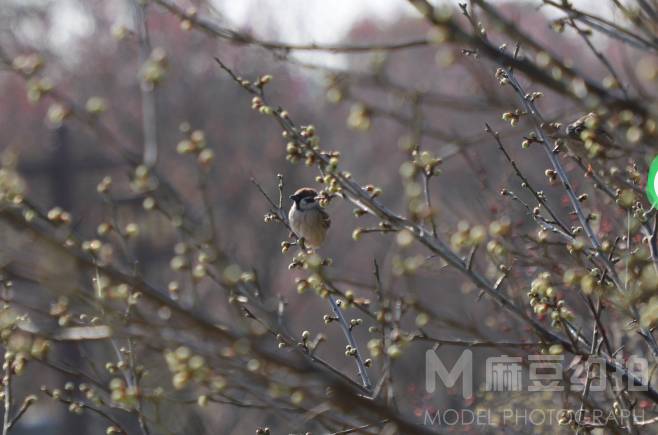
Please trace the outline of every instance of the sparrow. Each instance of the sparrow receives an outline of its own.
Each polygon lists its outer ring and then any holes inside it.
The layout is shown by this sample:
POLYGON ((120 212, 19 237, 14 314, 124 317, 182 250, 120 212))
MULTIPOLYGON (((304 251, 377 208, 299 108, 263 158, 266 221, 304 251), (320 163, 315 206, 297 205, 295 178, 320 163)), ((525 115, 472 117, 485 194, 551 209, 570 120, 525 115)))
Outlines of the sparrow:
POLYGON ((330 220, 329 216, 320 205, 317 199, 318 195, 317 191, 311 188, 305 187, 297 190, 290 198, 293 202, 288 214, 290 226, 292 230, 298 237, 303 238, 306 244, 313 248, 319 247, 325 239, 327 231, 330 226, 330 220))
POLYGON ((566 135, 573 143, 570 149, 576 156, 592 158, 604 157, 609 157, 608 153, 611 148, 618 149, 619 147, 615 145, 612 137, 601 125, 601 121, 599 117, 596 113, 591 112, 582 116, 570 124, 566 128, 566 135))

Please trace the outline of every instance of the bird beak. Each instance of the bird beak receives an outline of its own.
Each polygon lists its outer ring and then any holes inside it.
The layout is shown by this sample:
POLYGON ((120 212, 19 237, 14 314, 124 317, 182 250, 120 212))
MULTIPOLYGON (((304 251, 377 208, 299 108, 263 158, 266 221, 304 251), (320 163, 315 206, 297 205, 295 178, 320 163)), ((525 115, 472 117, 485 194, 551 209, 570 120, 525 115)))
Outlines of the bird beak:
POLYGON ((294 201, 296 201, 297 198, 296 195, 290 195, 289 198, 294 201))

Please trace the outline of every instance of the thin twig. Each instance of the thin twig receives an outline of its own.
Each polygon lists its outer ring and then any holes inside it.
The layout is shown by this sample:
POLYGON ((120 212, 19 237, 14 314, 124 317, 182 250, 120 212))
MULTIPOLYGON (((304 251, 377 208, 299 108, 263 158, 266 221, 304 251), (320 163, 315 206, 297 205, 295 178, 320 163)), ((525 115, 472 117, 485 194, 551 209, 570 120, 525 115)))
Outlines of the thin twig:
MULTIPOLYGON (((158 156, 158 140, 156 94, 157 86, 148 86, 143 83, 140 85, 142 101, 142 121, 144 141, 143 158, 144 165, 150 168, 156 164, 158 156)), ((147 3, 142 3, 137 0, 134 1, 136 27, 139 31, 139 48, 141 67, 143 68, 148 59, 151 54, 151 47, 147 21, 147 3)))
POLYGON ((369 378, 365 364, 357 343, 353 335, 352 330, 347 322, 339 305, 332 295, 328 296, 332 310, 336 316, 347 341, 352 348, 356 350, 356 354, 354 356, 356 362, 358 373, 362 381, 363 385, 368 391, 372 391, 372 384, 369 378))

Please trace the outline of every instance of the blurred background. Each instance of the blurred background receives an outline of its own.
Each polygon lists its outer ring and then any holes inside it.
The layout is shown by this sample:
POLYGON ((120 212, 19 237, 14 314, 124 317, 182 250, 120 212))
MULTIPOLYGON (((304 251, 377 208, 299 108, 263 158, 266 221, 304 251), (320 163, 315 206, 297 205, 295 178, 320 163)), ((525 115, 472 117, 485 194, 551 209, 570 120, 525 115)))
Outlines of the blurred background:
MULTIPOLYGON (((544 182, 545 156, 524 154, 520 144, 527 129, 512 129, 500 114, 515 109, 509 89, 501 88, 493 77, 495 69, 488 61, 475 62, 456 45, 422 46, 399 50, 334 53, 329 51, 266 49, 255 44, 237 44, 195 31, 156 2, 150 2, 146 21, 151 48, 158 50, 154 99, 158 151, 157 168, 192 209, 191 219, 202 219, 204 205, 199 183, 206 183, 219 245, 228 255, 256 270, 272 301, 286 299, 290 330, 324 331, 330 339, 323 355, 346 373, 354 373, 352 362, 342 357, 342 337, 339 328, 326 328, 321 317, 329 308, 315 295, 297 293, 294 278, 300 274, 287 268, 291 256, 282 255, 280 244, 288 235, 282 226, 262 223, 269 206, 251 180, 255 179, 272 197, 277 197, 277 174, 283 174, 285 198, 300 186, 316 186, 314 170, 285 161, 285 142, 277 125, 250 108, 251 97, 232 82, 213 59, 216 55, 244 78, 273 75, 267 96, 290 113, 298 124, 314 124, 325 148, 342 152, 344 168, 382 189, 382 202, 402 213, 406 208, 405 187, 397 173, 407 157, 405 146, 412 140, 443 159, 442 175, 432 180, 432 198, 438 212, 439 234, 447 240, 463 218, 474 226, 507 216, 519 233, 536 231, 522 206, 502 200, 498 193, 502 187, 519 185, 491 137, 483 132, 486 121, 497 131, 513 156, 520 159, 532 182, 544 182), (176 152, 179 143, 196 130, 202 131, 208 148, 214 151, 214 164, 202 177, 196 158, 176 152)), ((131 1, 63 0, 3 0, 0 6, 0 53, 6 64, 0 68, 0 149, 5 166, 14 168, 25 181, 24 195, 47 211, 57 206, 71 214, 73 228, 86 239, 96 239, 98 228, 112 213, 121 227, 136 223, 140 234, 130 240, 135 262, 117 259, 126 268, 134 267, 165 295, 172 279, 181 283, 178 302, 220 319, 226 312, 224 293, 169 266, 181 239, 166 219, 143 211, 145 196, 130 188, 135 170, 124 154, 141 155, 144 141, 143 114, 144 58, 139 46, 140 10, 131 1), (108 205, 97 193, 98 182, 111 175, 114 204, 108 205), (18 74, 9 66, 21 56, 27 70, 31 61, 39 74, 18 74), (77 119, 67 115, 67 106, 80 108, 87 118, 77 119)), ((358 244, 351 236, 355 227, 377 224, 373 219, 355 220, 350 204, 339 200, 331 202, 332 229, 321 254, 333 258, 333 269, 345 288, 367 297, 360 284, 373 282, 373 259, 381 265, 383 282, 431 309, 442 322, 430 325, 428 330, 447 337, 459 332, 474 337, 527 336, 513 320, 500 316, 498 308, 438 262, 425 264, 417 276, 407 280, 394 276, 392 265, 399 250, 392 237, 365 234, 358 244)), ((208 19, 257 38, 294 44, 371 44, 410 41, 427 37, 429 27, 405 1, 218 1, 180 1, 180 7, 196 6, 208 19)), ((607 72, 573 30, 557 33, 550 25, 558 12, 531 2, 495 2, 505 16, 597 81, 605 80, 607 72)), ((423 391, 425 345, 413 345, 407 358, 397 361, 399 405, 419 417, 428 409, 462 403, 460 391, 448 391, 429 397, 423 391)), ((211 411, 170 408, 168 433, 254 433, 251 418, 261 419, 263 412, 220 407, 211 411)), ((16 433, 65 434, 100 433, 103 426, 93 415, 75 416, 60 405, 43 400, 21 420, 16 433)), ((653 60, 608 38, 593 36, 596 46, 617 66, 625 80, 637 80, 650 94, 656 92, 639 67, 653 60)), ((25 252, 12 266, 44 277, 54 265, 28 254, 33 249, 28 238, 4 231, 9 247, 25 252)), ((584 112, 572 102, 548 92, 540 104, 546 117, 567 124, 584 112)), ((76 347, 57 349, 68 364, 102 372, 76 347)), ((18 280, 15 285, 32 305, 48 310, 50 303, 28 293, 34 286, 18 280)), ((43 384, 62 383, 61 375, 37 371, 34 376, 43 384)), ((274 416, 264 422, 286 434, 286 424, 274 416)), ((486 356, 502 352, 474 348, 478 365, 486 356)), ((547 192, 550 202, 564 205, 561 193, 547 192)), ((440 348, 447 361, 458 356, 456 349, 440 348)), ((369 336, 365 330, 355 333, 364 345, 369 336)), ((91 345, 87 352, 109 352, 91 345)), ((575 2, 577 6, 597 3, 575 2)))

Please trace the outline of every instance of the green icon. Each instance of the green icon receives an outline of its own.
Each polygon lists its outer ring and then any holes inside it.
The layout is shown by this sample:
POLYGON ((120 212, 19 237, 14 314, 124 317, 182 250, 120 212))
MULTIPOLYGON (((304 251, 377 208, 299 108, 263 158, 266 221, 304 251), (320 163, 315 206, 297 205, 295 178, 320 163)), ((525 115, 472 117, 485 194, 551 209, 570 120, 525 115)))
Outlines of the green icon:
POLYGON ((647 196, 653 208, 658 208, 658 155, 653 160, 650 166, 649 174, 646 188, 647 196))

